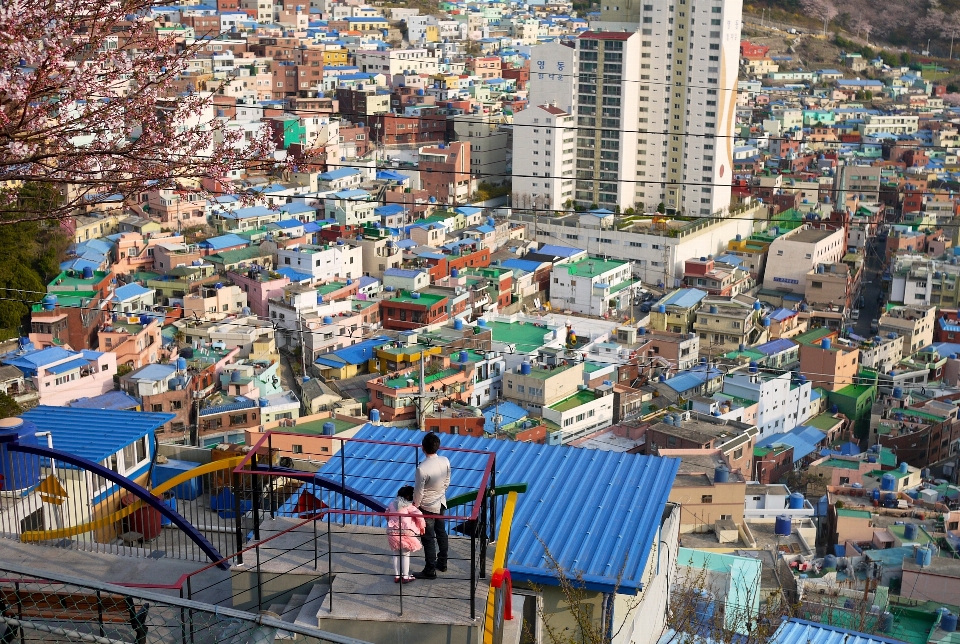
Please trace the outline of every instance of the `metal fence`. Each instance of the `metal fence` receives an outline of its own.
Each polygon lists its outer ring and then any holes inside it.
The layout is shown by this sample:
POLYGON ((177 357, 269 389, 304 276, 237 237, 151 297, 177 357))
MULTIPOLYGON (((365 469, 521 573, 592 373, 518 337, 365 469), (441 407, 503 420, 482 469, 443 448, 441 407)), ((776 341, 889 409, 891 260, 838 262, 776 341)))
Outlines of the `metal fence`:
POLYGON ((256 614, 131 588, 37 570, 4 562, 0 567, 0 597, 2 642, 11 643, 43 642, 48 643, 84 642, 91 644, 256 644, 271 642, 277 637, 295 639, 308 644, 364 644, 362 641, 298 625, 267 614, 256 614))

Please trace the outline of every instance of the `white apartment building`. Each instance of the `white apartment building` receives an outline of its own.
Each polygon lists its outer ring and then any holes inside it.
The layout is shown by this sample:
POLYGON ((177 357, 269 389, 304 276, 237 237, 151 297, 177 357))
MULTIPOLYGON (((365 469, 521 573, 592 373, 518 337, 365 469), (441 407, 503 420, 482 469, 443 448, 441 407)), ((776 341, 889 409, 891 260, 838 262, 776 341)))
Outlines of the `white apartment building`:
POLYGON ((428 31, 432 31, 436 35, 438 26, 438 20, 435 16, 425 15, 415 15, 413 16, 407 16, 404 20, 407 26, 408 41, 412 44, 419 44, 427 42, 428 31), (428 29, 432 26, 432 30, 428 29))
POLYGON ((398 74, 423 74, 430 75, 438 73, 438 59, 430 50, 417 48, 409 49, 365 50, 359 50, 354 53, 354 64, 363 72, 381 73, 391 79, 398 74))
POLYGON ((792 383, 790 372, 778 375, 752 371, 729 374, 725 377, 722 391, 725 394, 757 402, 758 406, 755 424, 760 431, 760 438, 789 431, 795 427, 804 423, 811 414, 810 401, 813 383, 807 381, 792 383))
MULTIPOLYGON (((530 79, 528 87, 529 106, 548 105, 555 105, 569 114, 573 114, 573 100, 576 77, 574 65, 574 48, 557 42, 549 42, 532 47, 530 55, 530 79)), ((523 130, 515 129, 515 134, 523 130)), ((514 123, 518 122, 515 116, 514 123)))
POLYGON ((590 315, 603 316, 612 310, 619 311, 630 306, 635 284, 637 288, 640 284, 633 280, 631 264, 625 261, 605 259, 598 257, 588 257, 573 263, 554 265, 550 290, 550 300, 553 308, 570 310, 590 315))
POLYGON ((871 345, 861 344, 860 349, 860 366, 867 369, 871 369, 883 374, 889 373, 902 360, 904 338, 894 333, 883 336, 877 336, 871 345))
POLYGON ((862 136, 871 136, 880 133, 903 134, 908 134, 917 132, 919 128, 919 117, 899 114, 891 115, 883 115, 869 114, 864 117, 864 121, 858 128, 862 136))
POLYGON ((806 286, 806 274, 820 264, 831 264, 840 262, 846 251, 846 237, 843 229, 827 230, 804 225, 775 239, 768 250, 768 257, 763 286, 764 289, 775 290, 804 294, 806 286))
POLYGON ((314 282, 324 282, 335 279, 358 279, 363 274, 362 265, 362 248, 340 243, 323 246, 317 245, 301 245, 278 249, 278 268, 286 267, 301 273, 310 275, 314 282))
POLYGON ((473 388, 473 399, 467 402, 475 406, 482 408, 496 401, 502 392, 503 382, 503 376, 506 370, 505 358, 494 351, 484 352, 484 359, 474 363, 475 371, 475 380, 473 388))
MULTIPOLYGON (((636 135, 634 147, 620 147, 623 156, 638 156, 631 175, 629 162, 620 171, 619 178, 634 185, 633 197, 620 202, 621 207, 664 203, 668 212, 682 212, 690 215, 709 214, 729 207, 738 79, 742 0, 681 2, 670 0, 652 0, 616 6, 603 1, 600 20, 591 24, 591 29, 638 32, 640 49, 639 56, 639 74, 635 82, 624 84, 637 93, 635 110, 631 112, 626 101, 621 105, 625 118, 637 113, 637 118, 621 124, 620 130, 647 130, 647 134, 636 135)), ((578 59, 580 78, 592 72, 587 60, 578 59)), ((605 96, 607 84, 600 77, 597 96, 605 96)), ((579 42, 593 38, 589 32, 578 39, 578 53, 584 50, 579 42)), ((604 169, 584 167, 601 174, 604 169)), ((585 96, 578 85, 577 98, 585 96)), ((595 124, 603 130, 602 121, 595 124)))
POLYGON ((379 221, 379 217, 374 213, 378 204, 369 193, 363 190, 354 189, 337 192, 324 198, 324 214, 326 219, 336 219, 341 226, 353 226, 369 224, 379 221))
POLYGON ((514 208, 561 209, 573 196, 576 129, 574 116, 553 105, 540 104, 530 107, 514 115, 512 202, 514 208))
POLYGON ((921 349, 931 344, 933 340, 936 318, 937 306, 911 306, 896 306, 879 317, 879 332, 881 336, 898 335, 903 337, 902 357, 906 359, 921 349))
POLYGON ((558 425, 562 429, 547 435, 547 444, 567 444, 592 432, 610 425, 613 420, 613 407, 614 397, 611 391, 596 391, 584 390, 542 408, 542 417, 558 425))
POLYGON ((511 220, 526 224, 529 238, 542 243, 575 247, 596 255, 633 262, 635 276, 652 284, 664 283, 667 288, 676 288, 683 275, 684 263, 689 258, 718 254, 726 250, 728 242, 738 235, 748 237, 753 233, 754 217, 765 218, 766 208, 756 205, 715 221, 691 222, 678 226, 673 234, 665 235, 648 220, 624 226, 617 226, 617 217, 612 213, 571 213, 558 217, 548 217, 545 213, 525 214, 514 209, 511 220))

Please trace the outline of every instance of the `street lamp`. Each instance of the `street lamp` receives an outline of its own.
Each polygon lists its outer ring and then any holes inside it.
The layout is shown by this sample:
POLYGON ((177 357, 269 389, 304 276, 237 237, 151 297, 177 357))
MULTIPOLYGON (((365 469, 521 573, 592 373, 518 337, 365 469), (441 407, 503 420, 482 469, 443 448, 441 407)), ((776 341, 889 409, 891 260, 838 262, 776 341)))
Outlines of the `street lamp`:
MULTIPOLYGON (((770 463, 775 463, 779 462, 775 460, 766 459, 764 460, 755 461, 754 468, 755 479, 759 484, 760 480, 758 474, 758 465, 765 462, 770 463)), ((760 471, 764 471, 761 468, 760 471)))

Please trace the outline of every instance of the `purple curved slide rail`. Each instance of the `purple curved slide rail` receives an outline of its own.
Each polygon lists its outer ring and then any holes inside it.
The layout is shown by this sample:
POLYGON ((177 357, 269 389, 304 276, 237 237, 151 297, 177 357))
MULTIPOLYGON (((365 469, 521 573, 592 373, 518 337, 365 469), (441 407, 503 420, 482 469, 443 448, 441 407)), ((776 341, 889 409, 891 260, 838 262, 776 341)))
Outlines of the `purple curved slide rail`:
POLYGON ((209 541, 191 524, 178 513, 164 504, 148 490, 129 479, 97 463, 51 448, 13 443, 6 446, 9 450, 41 456, 88 470, 101 477, 123 487, 167 518, 185 534, 208 556, 211 561, 218 562, 217 566, 225 570, 231 566, 209 541))

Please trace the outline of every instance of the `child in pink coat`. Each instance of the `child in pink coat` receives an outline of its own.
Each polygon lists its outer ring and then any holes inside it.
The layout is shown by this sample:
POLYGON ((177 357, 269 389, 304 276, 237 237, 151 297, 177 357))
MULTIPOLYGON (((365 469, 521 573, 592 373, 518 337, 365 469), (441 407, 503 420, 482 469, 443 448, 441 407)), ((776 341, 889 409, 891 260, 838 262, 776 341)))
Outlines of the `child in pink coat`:
POLYGON ((413 505, 413 498, 414 488, 410 486, 402 486, 398 492, 396 498, 388 505, 387 513, 397 513, 402 516, 389 516, 387 524, 387 534, 389 547, 394 551, 393 561, 395 576, 394 583, 411 583, 415 578, 409 574, 410 554, 423 548, 419 536, 423 534, 425 529, 425 522, 419 509, 413 505))

